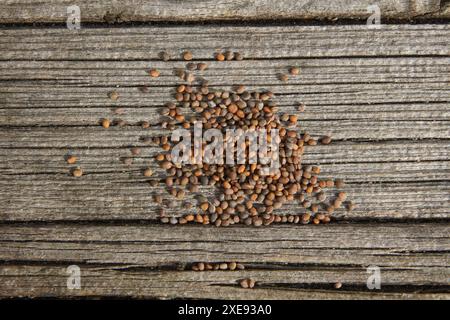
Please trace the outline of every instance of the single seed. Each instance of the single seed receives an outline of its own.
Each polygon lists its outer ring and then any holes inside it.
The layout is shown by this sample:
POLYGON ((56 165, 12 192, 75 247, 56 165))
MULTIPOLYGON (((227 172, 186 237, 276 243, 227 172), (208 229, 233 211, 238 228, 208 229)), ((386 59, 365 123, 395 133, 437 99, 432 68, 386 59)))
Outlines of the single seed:
POLYGON ((160 57, 163 61, 167 61, 170 60, 170 56, 167 52, 163 51, 161 52, 160 53, 160 57))
POLYGON ((185 51, 183 54, 183 59, 187 61, 189 61, 193 59, 193 54, 189 51, 185 51))
POLYGON ((132 147, 130 150, 131 154, 134 155, 139 155, 141 152, 140 148, 136 147, 132 147))
POLYGON ((144 175, 145 177, 149 177, 153 175, 153 173, 152 169, 148 168, 144 170, 144 175))
POLYGON ((156 69, 151 69, 149 72, 150 76, 155 78, 160 76, 160 72, 156 69))
POLYGON ((197 69, 201 71, 203 71, 207 69, 207 64, 205 63, 198 63, 197 65, 197 69))
POLYGON ((80 177, 84 174, 83 173, 82 169, 78 168, 77 168, 72 171, 72 175, 75 177, 80 177))
POLYGON ((322 144, 327 145, 331 143, 331 137, 327 136, 323 136, 325 137, 322 137, 320 141, 321 141, 322 144))
POLYGON ((225 60, 225 56, 221 53, 217 53, 219 54, 216 54, 216 60, 219 61, 223 61, 225 60))
POLYGON ((66 160, 68 164, 75 164, 77 160, 77 157, 73 155, 69 155, 66 160))
POLYGON ((102 119, 101 124, 103 128, 109 128, 110 126, 110 120, 106 119, 102 119))
POLYGON ((286 74, 280 74, 279 76, 279 80, 286 83, 289 79, 288 75, 286 74))
POLYGON ((300 73, 300 69, 297 67, 291 67, 290 70, 290 74, 293 75, 298 75, 300 73))
POLYGON ((108 93, 108 97, 112 100, 115 101, 119 99, 119 93, 116 91, 112 91, 108 93))
POLYGON ((340 289, 342 287, 342 283, 341 282, 337 282, 334 284, 334 288, 336 289, 340 289))
POLYGON ((336 178, 335 183, 336 188, 340 189, 344 187, 345 185, 344 180, 342 179, 337 179, 336 178))

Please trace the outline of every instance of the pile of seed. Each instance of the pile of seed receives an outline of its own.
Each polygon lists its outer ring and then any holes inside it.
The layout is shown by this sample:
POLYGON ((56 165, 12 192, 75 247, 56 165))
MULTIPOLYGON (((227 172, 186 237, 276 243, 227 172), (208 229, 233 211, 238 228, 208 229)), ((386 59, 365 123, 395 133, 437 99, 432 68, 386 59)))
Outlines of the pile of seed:
MULTIPOLYGON (((318 141, 306 133, 300 134, 298 128, 298 116, 293 114, 279 114, 277 104, 273 101, 274 95, 271 91, 250 91, 240 84, 232 90, 210 89, 206 80, 194 85, 195 77, 189 71, 206 69, 206 63, 187 63, 186 72, 181 72, 180 77, 186 82, 177 86, 173 101, 167 103, 160 113, 166 120, 162 121, 162 126, 171 130, 179 126, 193 131, 194 121, 202 121, 204 131, 210 128, 222 130, 224 134, 226 129, 265 130, 270 134, 271 129, 279 129, 279 161, 281 166, 278 174, 270 176, 261 175, 261 164, 220 165, 216 164, 176 164, 171 161, 171 150, 174 144, 166 136, 153 138, 152 142, 159 144, 164 151, 155 157, 161 168, 167 172, 164 181, 169 193, 176 199, 183 199, 187 191, 197 193, 199 186, 215 186, 219 192, 214 199, 198 198, 198 212, 180 217, 167 217, 162 209, 160 213, 162 223, 179 224, 195 223, 222 226, 237 224, 260 226, 274 223, 317 224, 329 222, 334 211, 341 207, 346 198, 346 192, 340 192, 332 197, 327 197, 325 190, 334 187, 340 189, 344 187, 343 180, 319 180, 320 166, 302 165, 302 158, 305 148, 315 146, 319 142, 323 144, 331 144, 331 137, 323 137, 318 141), (305 209, 303 214, 284 215, 281 209, 284 203, 298 201, 300 206, 305 209), (191 113, 189 118, 183 113, 191 113)), ((228 58, 222 59, 222 52, 215 57, 220 61, 233 59, 228 51, 228 58)), ((183 56, 185 60, 192 60, 192 54, 185 52, 183 56)), ((299 72, 298 68, 291 68, 290 73, 296 76, 299 72)), ((304 106, 300 103, 299 110, 303 110, 304 106)))
MULTIPOLYGON (((168 136, 142 138, 145 142, 157 144, 163 149, 155 158, 167 176, 163 180, 169 194, 175 199, 183 200, 188 192, 198 194, 200 186, 214 186, 218 191, 214 197, 209 199, 202 195, 197 196, 197 212, 184 214, 180 217, 166 215, 163 205, 173 207, 173 201, 163 201, 162 195, 155 195, 154 199, 161 207, 159 211, 161 223, 177 224, 198 223, 225 227, 234 224, 241 224, 257 226, 266 226, 273 223, 318 224, 330 222, 333 212, 345 204, 348 210, 353 209, 354 203, 346 202, 347 194, 342 191, 331 196, 326 194, 326 189, 334 188, 341 189, 345 186, 343 180, 319 179, 320 166, 302 165, 302 158, 306 148, 312 147, 320 143, 326 145, 331 144, 331 138, 327 136, 317 140, 306 132, 300 133, 297 114, 280 114, 272 91, 250 91, 243 85, 238 85, 231 90, 212 89, 204 78, 198 78, 198 74, 209 67, 205 62, 194 63, 192 53, 186 50, 182 55, 183 60, 188 61, 185 68, 175 70, 183 82, 177 86, 172 101, 168 102, 161 111, 161 127, 170 130, 180 127, 193 131, 193 126, 196 121, 201 121, 204 130, 212 128, 222 130, 225 135, 225 129, 260 130, 266 130, 269 143, 270 129, 278 129, 279 158, 280 168, 279 173, 272 175, 261 175, 262 166, 258 164, 221 165, 217 164, 175 164, 171 158, 171 151, 174 145, 168 136), (297 201, 301 209, 299 214, 284 214, 282 208, 285 203, 297 201)), ((216 61, 243 60, 242 54, 236 52, 226 51, 215 54, 216 61)), ((301 70, 296 66, 286 69, 291 76, 298 76, 301 70)), ((153 68, 148 71, 151 78, 160 77, 160 71, 153 68)), ((110 100, 118 100, 119 94, 114 91, 109 93, 110 100)), ((153 171, 149 168, 142 171, 145 177, 152 177, 153 171)), ((105 129, 111 125, 109 119, 102 119, 101 124, 105 129)), ((130 153, 134 156, 140 153, 140 148, 132 148, 130 153)), ((165 61, 170 60, 170 56, 163 51, 161 58, 165 61)), ((132 157, 125 157, 123 163, 132 164, 132 157)), ((150 123, 146 121, 141 123, 142 128, 150 128, 150 123)), ((305 108, 303 104, 299 104, 297 110, 301 113, 305 108)), ((286 73, 279 79, 284 82, 289 78, 286 73)), ((192 203, 185 203, 184 208, 188 209, 192 208, 192 203)), ((155 186, 162 181, 151 180, 151 185, 155 186)), ((140 91, 149 92, 148 86, 144 86, 140 91)), ((246 149, 250 142, 246 141, 246 149)), ((248 159, 249 151, 245 153, 248 159)))

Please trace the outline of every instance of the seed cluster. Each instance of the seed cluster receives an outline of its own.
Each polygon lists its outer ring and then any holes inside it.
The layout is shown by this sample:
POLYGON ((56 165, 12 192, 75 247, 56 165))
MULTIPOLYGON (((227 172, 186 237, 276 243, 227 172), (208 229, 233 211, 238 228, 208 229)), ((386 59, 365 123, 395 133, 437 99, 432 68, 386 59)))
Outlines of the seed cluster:
MULTIPOLYGON (((178 85, 174 97, 174 101, 168 102, 160 114, 167 119, 161 125, 171 130, 181 125, 185 129, 192 129, 195 121, 200 121, 205 129, 215 128, 223 131, 227 129, 264 130, 279 129, 279 160, 281 167, 278 173, 264 176, 261 172, 262 168, 261 164, 240 164, 236 165, 216 164, 177 164, 173 162, 170 154, 173 144, 167 136, 153 138, 152 142, 159 144, 164 151, 155 157, 161 168, 166 171, 165 183, 169 194, 178 199, 184 199, 185 190, 196 193, 199 186, 215 186, 220 192, 214 200, 201 197, 198 201, 198 213, 188 214, 178 218, 166 216, 163 209, 160 213, 161 222, 172 224, 185 224, 189 223, 210 224, 217 226, 227 226, 240 223, 245 225, 266 226, 275 223, 313 224, 328 223, 331 219, 331 214, 341 206, 346 197, 345 192, 340 192, 338 196, 327 201, 325 189, 334 187, 343 188, 343 180, 319 180, 320 166, 302 165, 302 156, 306 148, 317 145, 318 141, 306 133, 300 134, 298 130, 298 116, 293 114, 278 114, 278 108, 273 99, 275 94, 270 91, 249 91, 241 84, 230 90, 211 90, 207 84, 192 85, 187 73, 183 70, 182 77, 187 83, 178 85), (277 212, 284 204, 297 200, 306 212, 300 215, 285 215, 277 212), (189 118, 184 115, 182 110, 190 110, 194 115, 189 118)), ((215 55, 218 60, 232 60, 236 55, 229 51, 215 55)), ((199 64, 188 63, 185 69, 200 70, 199 64)), ((318 140, 324 144, 331 144, 331 138, 327 136, 318 140)), ((291 67, 290 73, 296 75, 300 70, 296 67, 291 67)), ((248 140, 245 145, 247 155, 251 157, 248 140)))
POLYGON ((237 270, 243 270, 246 268, 243 264, 235 262, 210 263, 203 262, 199 262, 192 265, 192 267, 191 267, 193 271, 206 271, 227 270, 234 271, 237 270))
MULTIPOLYGON (((302 158, 306 148, 315 146, 319 143, 327 145, 332 142, 331 137, 327 136, 316 139, 306 132, 300 133, 297 114, 280 113, 274 100, 275 94, 270 91, 249 90, 243 85, 238 85, 230 90, 211 88, 207 80, 197 81, 196 74, 207 69, 208 65, 204 62, 194 63, 191 51, 184 51, 181 58, 187 62, 185 68, 175 70, 183 83, 177 85, 172 101, 168 102, 160 111, 162 128, 173 130, 180 126, 193 132, 194 123, 201 122, 204 130, 213 128, 221 130, 225 136, 226 129, 240 129, 244 132, 265 130, 267 134, 267 144, 271 143, 270 130, 277 129, 279 133, 276 141, 279 149, 278 158, 280 165, 279 172, 268 175, 262 173, 263 166, 257 163, 232 165, 224 164, 178 164, 173 161, 171 151, 175 144, 168 136, 140 138, 143 142, 159 145, 163 151, 154 157, 160 167, 165 171, 165 177, 161 182, 165 184, 168 194, 177 200, 183 200, 188 192, 198 194, 201 188, 207 186, 214 187, 218 192, 211 200, 201 195, 197 195, 196 212, 184 214, 180 217, 167 216, 163 206, 173 207, 174 202, 170 200, 164 201, 160 195, 155 195, 154 200, 159 206, 160 222, 174 225, 193 223, 225 227, 236 224, 259 226, 267 226, 273 223, 318 224, 330 222, 333 213, 344 205, 349 210, 354 209, 354 203, 346 202, 347 194, 342 191, 335 195, 327 195, 326 190, 333 188, 342 189, 345 183, 340 179, 319 179, 320 166, 302 164, 302 158), (296 201, 299 205, 299 214, 284 214, 281 210, 284 204, 296 201)), ((216 61, 242 60, 243 56, 239 52, 226 51, 215 54, 216 61)), ((122 158, 125 164, 131 165, 134 156, 138 156, 142 150, 133 146, 130 150, 131 157, 122 158)), ((250 142, 244 139, 243 145, 247 159, 255 155, 249 149, 250 142)), ((300 74, 300 67, 292 66, 286 70, 294 77, 300 74)), ((154 173, 149 167, 142 170, 144 177, 151 177, 154 173)), ((149 75, 156 79, 161 73, 156 69, 150 69, 149 75)), ((170 57, 165 51, 159 54, 162 60, 167 61, 170 57)), ((108 128, 111 124, 108 119, 103 119, 101 123, 104 128, 108 128)), ((151 126, 149 121, 139 123, 144 130, 151 126)), ((119 95, 115 91, 109 95, 111 99, 117 100, 119 95)), ((302 112, 305 108, 304 104, 298 104, 297 111, 302 112)), ((112 123, 120 126, 127 124, 122 120, 112 123)), ((189 211, 193 203, 185 203, 184 208, 189 211)), ((287 81, 289 75, 283 74, 281 80, 287 81)), ((151 185, 156 186, 159 181, 152 180, 151 185)), ((142 92, 149 92, 149 87, 145 86, 142 92)), ((204 152, 206 143, 202 143, 202 155, 204 152)), ((275 156, 269 150, 269 157, 275 156)))

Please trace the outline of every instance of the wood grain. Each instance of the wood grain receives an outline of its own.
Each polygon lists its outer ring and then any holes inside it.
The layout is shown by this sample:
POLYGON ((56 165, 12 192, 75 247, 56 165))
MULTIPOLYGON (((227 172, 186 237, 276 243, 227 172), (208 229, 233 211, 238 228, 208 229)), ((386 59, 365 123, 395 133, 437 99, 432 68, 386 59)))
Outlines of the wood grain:
POLYGON ((10 60, 14 61, 29 60, 141 60, 148 61, 159 60, 160 52, 166 50, 173 59, 180 60, 182 52, 186 50, 192 51, 195 60, 212 60, 216 52, 227 49, 240 52, 246 60, 265 59, 279 59, 333 57, 441 56, 449 57, 447 42, 450 34, 450 26, 445 24, 423 24, 421 25, 386 25, 379 29, 370 29, 365 25, 319 26, 219 26, 214 25, 198 26, 160 26, 113 28, 86 28, 79 30, 70 30, 61 27, 28 29, 20 28, 5 28, 0 30, 0 60, 10 60))
MULTIPOLYGON (((85 28, 76 32, 61 28, 3 28, 0 34, 0 297, 117 297, 263 299, 356 298, 446 299, 450 297, 449 279, 450 129, 449 92, 450 57, 448 47, 449 25, 390 25, 376 31, 362 26, 185 26, 85 28), (180 227, 159 224, 153 194, 158 193, 171 200, 163 186, 152 188, 141 171, 149 166, 156 172, 151 179, 162 179, 163 173, 152 158, 160 148, 143 142, 142 137, 171 134, 160 126, 159 108, 172 99, 175 85, 180 82, 172 70, 186 66, 179 56, 186 49, 192 50, 195 62, 206 61, 210 67, 203 73, 213 88, 227 88, 242 83, 252 90, 272 90, 281 112, 294 112, 299 101, 306 103, 306 111, 300 115, 300 129, 316 137, 332 134, 333 144, 306 148, 304 163, 321 165, 323 178, 345 178, 345 190, 357 206, 353 211, 337 210, 332 224, 322 226, 274 225, 268 228, 241 227, 220 228, 191 225, 180 227), (194 272, 189 270, 190 264, 198 261, 217 262, 235 260, 243 262, 248 269, 237 272, 194 272), (79 291, 68 290, 66 269, 71 263, 81 266, 83 288, 79 291), (368 291, 366 267, 377 264, 382 270, 382 291, 368 291), (213 62, 214 52, 227 49, 243 52, 245 61, 213 62), (282 85, 277 76, 293 65, 301 66, 301 75, 282 85), (98 121, 104 117, 125 119, 127 127, 100 128, 98 121), (130 146, 139 146, 143 152, 128 167, 122 163, 123 157, 130 157, 130 146), (236 282, 245 277, 255 278, 258 284, 254 290, 242 290, 236 282), (79 180, 69 174, 75 166, 81 166, 85 173, 79 180), (158 68, 163 74, 157 79, 149 79, 148 68, 158 68), (77 165, 68 165, 64 159, 70 153, 79 157, 77 165), (173 59, 163 63, 157 55, 166 49, 173 59), (106 97, 114 88, 121 96, 115 103, 106 97), (116 107, 123 107, 126 114, 119 116, 112 114, 116 107), (153 125, 144 130, 138 125, 145 119, 153 125), (332 289, 337 280, 345 284, 341 290, 332 289), (141 85, 149 85, 149 94, 138 91, 141 85)), ((26 23, 43 19, 60 22, 64 14, 35 10, 35 3, 20 1, 10 1, 9 16, 26 23)), ((414 15, 433 15, 439 3, 414 1, 414 15)), ((400 2, 386 1, 381 5, 393 5, 392 16, 410 17, 412 12, 400 2)), ((104 4, 96 2, 90 12, 102 21, 105 17, 104 4)), ((166 212, 175 217, 187 212, 180 201, 166 212)), ((303 212, 298 203, 294 202, 282 208, 283 214, 303 212)), ((283 1, 268 14, 286 16, 283 7, 291 2, 283 1)), ((145 20, 166 1, 159 1, 149 11, 141 10, 145 20)), ((63 2, 44 0, 41 8, 51 4, 57 10, 63 2)), ((207 1, 204 11, 194 8, 199 16, 210 17, 207 1)), ((200 192, 213 198, 213 188, 204 186, 200 192)), ((236 12, 251 19, 251 13, 245 8, 236 12)), ((216 19, 229 19, 220 16, 227 8, 219 8, 216 19)), ((5 11, 0 11, 0 20, 7 24, 5 11)), ((324 3, 308 4, 308 11, 324 3)), ((139 20, 131 11, 123 16, 139 20)), ((327 193, 333 199, 336 190, 327 193)), ((189 194, 186 200, 197 201, 189 194)))
POLYGON ((328 298, 350 299, 383 298, 448 299, 450 290, 448 282, 448 251, 450 244, 447 226, 440 224, 419 224, 341 225, 296 227, 276 226, 261 229, 249 228, 223 228, 143 226, 80 226, 74 225, 32 226, 0 226, 0 258, 3 263, 0 269, 0 277, 6 279, 0 283, 0 296, 47 296, 124 296, 163 298, 213 298, 219 296, 224 299, 283 299, 328 298), (190 272, 190 264, 200 261, 205 262, 239 261, 247 267, 245 271, 190 272), (382 290, 377 292, 366 289, 367 275, 366 268, 371 265, 380 267, 382 279, 382 290), (82 290, 68 290, 66 286, 67 277, 66 268, 74 264, 81 267, 82 290), (237 281, 250 276, 258 282, 256 288, 250 291, 239 288, 237 281), (341 290, 333 290, 333 284, 338 281, 344 283, 341 290))
MULTIPOLYGON (((308 20, 367 19, 369 14, 366 8, 374 3, 367 0, 340 0, 331 2, 326 0, 310 1, 302 0, 298 1, 290 0, 268 1, 270 0, 242 1, 236 2, 224 0, 214 1, 209 0, 195 1, 160 0, 150 2, 142 0, 110 1, 103 0, 97 1, 80 0, 75 3, 80 7, 82 23, 93 22, 119 23, 124 22, 169 21, 196 21, 233 20, 249 21, 254 20, 265 20, 297 19, 308 20)), ((29 0, 10 0, 0 4, 0 23, 66 22, 68 16, 67 7, 73 5, 73 1, 65 0, 46 0, 37 2, 29 0)), ((433 0, 429 1, 423 0, 382 0, 376 2, 380 8, 383 19, 406 19, 437 18, 448 17, 449 13, 445 1, 433 0)))

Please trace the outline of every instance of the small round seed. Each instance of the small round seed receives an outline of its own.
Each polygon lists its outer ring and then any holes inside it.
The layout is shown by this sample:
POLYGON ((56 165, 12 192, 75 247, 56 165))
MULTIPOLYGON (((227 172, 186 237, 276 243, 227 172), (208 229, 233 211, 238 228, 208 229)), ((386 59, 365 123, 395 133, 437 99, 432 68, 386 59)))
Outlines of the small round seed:
POLYGON ((119 93, 116 91, 112 91, 108 93, 108 97, 112 100, 115 101, 119 99, 119 93))
POLYGON ((160 53, 160 58, 164 61, 168 61, 170 60, 170 56, 167 52, 163 51, 161 52, 160 53))
POLYGON ((289 79, 288 75, 286 74, 280 74, 279 76, 279 80, 286 83, 289 79))
POLYGON ((327 136, 325 136, 321 138, 320 142, 325 145, 327 145, 331 143, 331 137, 327 136))
POLYGON ((78 168, 77 168, 72 171, 72 175, 75 177, 80 177, 84 174, 83 173, 82 169, 78 168))
POLYGON ((144 170, 144 175, 145 177, 149 177, 153 175, 153 170, 149 168, 148 168, 144 170))
POLYGON ((187 61, 189 61, 193 59, 193 54, 189 51, 185 51, 183 54, 183 59, 187 61))
POLYGON ((343 179, 337 179, 336 178, 335 183, 336 188, 340 189, 344 187, 345 185, 345 184, 343 179))
POLYGON ((197 65, 197 69, 201 71, 203 71, 207 69, 207 64, 205 63, 198 63, 197 65))
POLYGON ((216 60, 219 61, 223 61, 225 60, 225 56, 221 53, 217 53, 219 54, 216 54, 216 60))
POLYGON ((290 70, 290 74, 293 75, 298 75, 300 73, 300 69, 297 67, 291 67, 290 70))
POLYGON ((77 157, 72 155, 71 155, 67 157, 66 162, 69 164, 75 164, 77 160, 77 157))
POLYGON ((102 119, 101 122, 102 127, 106 129, 109 128, 111 123, 110 124, 110 120, 106 119, 102 119))
POLYGON ((136 147, 132 147, 130 150, 131 154, 134 155, 139 155, 141 152, 140 148, 136 147))
POLYGON ((160 72, 156 69, 151 69, 149 72, 150 76, 155 78, 160 76, 160 72))

